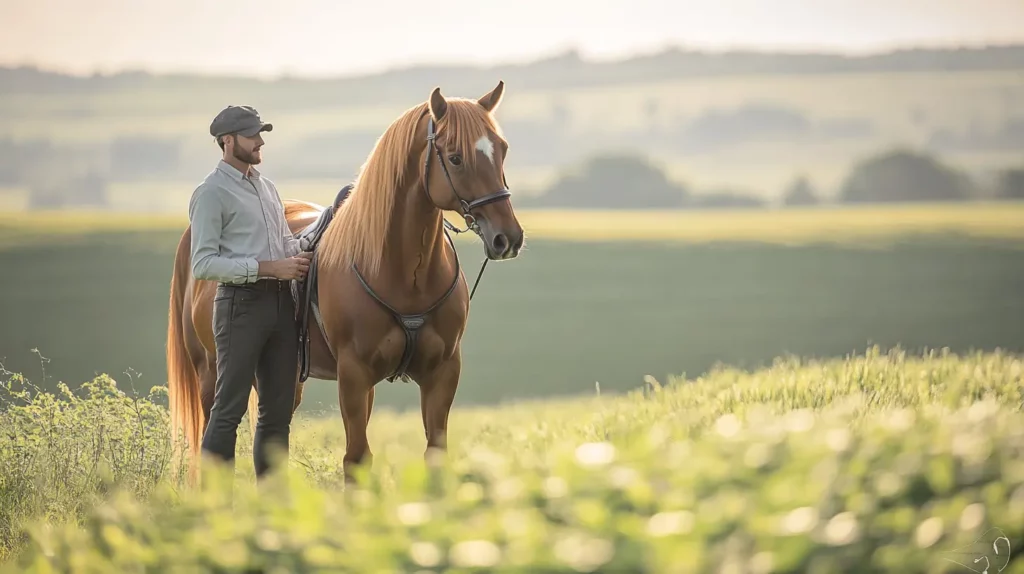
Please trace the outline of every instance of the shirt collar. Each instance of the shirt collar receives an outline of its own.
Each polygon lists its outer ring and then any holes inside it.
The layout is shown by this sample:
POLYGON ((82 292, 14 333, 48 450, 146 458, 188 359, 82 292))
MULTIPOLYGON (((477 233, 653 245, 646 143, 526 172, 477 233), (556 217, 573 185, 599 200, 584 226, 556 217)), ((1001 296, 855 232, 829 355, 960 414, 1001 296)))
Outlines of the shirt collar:
MULTIPOLYGON (((244 179, 244 174, 223 159, 219 160, 217 168, 237 181, 240 182, 244 179)), ((249 166, 250 179, 259 179, 261 176, 260 172, 253 166, 249 166)))

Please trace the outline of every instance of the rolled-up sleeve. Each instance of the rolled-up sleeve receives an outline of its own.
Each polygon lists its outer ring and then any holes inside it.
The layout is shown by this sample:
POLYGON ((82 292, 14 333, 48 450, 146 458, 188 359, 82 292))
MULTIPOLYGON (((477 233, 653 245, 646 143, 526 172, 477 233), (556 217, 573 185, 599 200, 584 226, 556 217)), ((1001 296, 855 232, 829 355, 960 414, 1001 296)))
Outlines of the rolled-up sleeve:
POLYGON ((215 189, 204 185, 196 189, 190 202, 189 215, 191 230, 191 262, 192 274, 196 279, 217 281, 227 283, 246 283, 255 282, 258 278, 258 261, 253 258, 234 259, 221 256, 219 249, 223 222, 223 209, 215 189))
POLYGON ((302 242, 291 233, 288 224, 284 217, 282 217, 282 225, 284 229, 283 238, 284 249, 288 257, 293 257, 305 250, 302 242))

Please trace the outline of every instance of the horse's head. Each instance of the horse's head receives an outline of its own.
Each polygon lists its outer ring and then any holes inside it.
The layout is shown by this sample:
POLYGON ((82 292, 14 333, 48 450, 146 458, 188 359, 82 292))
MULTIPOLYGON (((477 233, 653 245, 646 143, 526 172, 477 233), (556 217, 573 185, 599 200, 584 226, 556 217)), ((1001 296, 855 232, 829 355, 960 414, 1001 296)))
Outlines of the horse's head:
POLYGON ((446 99, 436 87, 430 95, 428 105, 430 117, 427 129, 427 144, 423 158, 428 195, 433 203, 442 209, 455 211, 463 215, 468 226, 481 236, 487 258, 495 260, 511 259, 517 256, 524 243, 524 232, 515 215, 505 181, 503 165, 509 146, 501 134, 501 130, 492 114, 502 99, 504 84, 500 82, 491 92, 475 100, 459 98, 446 99))

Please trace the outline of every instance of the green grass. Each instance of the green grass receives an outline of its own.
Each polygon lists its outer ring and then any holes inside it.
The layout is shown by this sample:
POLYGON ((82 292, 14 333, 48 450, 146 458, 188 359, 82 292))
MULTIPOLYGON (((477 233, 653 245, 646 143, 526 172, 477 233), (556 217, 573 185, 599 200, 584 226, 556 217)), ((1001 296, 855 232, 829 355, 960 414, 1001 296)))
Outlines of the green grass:
MULTIPOLYGON (((123 455, 139 448, 131 423, 137 410, 98 381, 105 398, 71 403, 36 397, 34 404, 0 413, 5 433, 0 434, 0 484, 38 484, 51 508, 49 527, 3 504, 4 518, 22 537, 1 568, 13 572, 193 572, 257 570, 266 572, 381 571, 422 572, 967 572, 976 557, 988 556, 991 572, 1024 573, 1024 386, 1022 357, 999 352, 961 355, 935 351, 922 356, 871 348, 865 355, 826 361, 780 358, 767 368, 749 372, 724 367, 697 379, 652 380, 628 395, 528 402, 496 408, 456 408, 449 425, 450 451, 446 464, 432 469, 422 463, 422 428, 417 414, 376 413, 369 432, 375 463, 358 488, 341 489, 340 459, 345 439, 337 423, 304 419, 296 425, 290 482, 270 483, 260 496, 252 489, 248 452, 240 453, 233 505, 215 485, 202 495, 176 486, 175 476, 122 474, 128 480, 94 479, 83 488, 61 492, 49 474, 76 475, 81 464, 100 462, 113 473, 127 467, 123 455), (1000 533, 1009 539, 1014 561, 1006 567, 991 545, 1000 533), (60 506, 81 492, 107 502, 98 505, 60 506), (78 429, 43 424, 58 412, 78 429), (82 451, 90 456, 70 465, 65 453, 82 451), (123 421, 105 435, 98 420, 123 421), (17 435, 41 438, 14 449, 17 435)), ((166 427, 153 426, 152 445, 167 445, 166 427)), ((170 462, 165 449, 146 468, 170 462)), ((159 407, 147 407, 151 420, 161 421, 159 407)))

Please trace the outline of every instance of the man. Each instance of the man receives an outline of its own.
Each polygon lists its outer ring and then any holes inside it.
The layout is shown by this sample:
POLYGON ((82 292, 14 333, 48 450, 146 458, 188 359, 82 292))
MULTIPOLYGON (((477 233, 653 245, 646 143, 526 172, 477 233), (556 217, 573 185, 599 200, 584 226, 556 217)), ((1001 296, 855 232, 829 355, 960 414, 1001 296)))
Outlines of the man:
POLYGON ((190 202, 192 273, 196 279, 218 281, 213 317, 217 357, 217 374, 214 400, 202 446, 203 458, 233 464, 238 427, 247 408, 248 397, 255 376, 259 397, 259 410, 253 447, 255 472, 259 479, 269 470, 268 448, 286 457, 298 367, 298 333, 289 281, 304 279, 311 256, 290 232, 276 187, 253 167, 261 163, 262 133, 271 131, 274 125, 263 122, 256 110, 248 106, 228 106, 211 121, 210 132, 224 152, 216 167, 196 189, 190 202))

